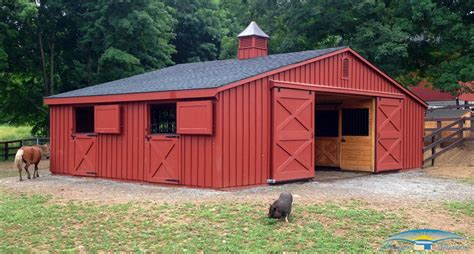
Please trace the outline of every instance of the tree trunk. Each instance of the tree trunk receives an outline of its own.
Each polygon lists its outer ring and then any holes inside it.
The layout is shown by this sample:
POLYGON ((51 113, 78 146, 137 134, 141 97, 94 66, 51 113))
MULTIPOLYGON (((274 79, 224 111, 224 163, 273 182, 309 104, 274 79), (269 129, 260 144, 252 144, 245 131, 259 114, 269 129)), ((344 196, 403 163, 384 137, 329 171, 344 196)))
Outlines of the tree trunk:
POLYGON ((55 46, 54 42, 51 42, 50 45, 50 84, 48 94, 47 94, 48 96, 53 94, 54 92, 54 44, 55 46))
POLYGON ((47 75, 47 71, 45 55, 43 45, 41 32, 39 32, 38 35, 39 44, 40 48, 40 52, 42 64, 43 80, 44 88, 44 92, 47 96, 49 92, 50 91, 48 78, 47 75))

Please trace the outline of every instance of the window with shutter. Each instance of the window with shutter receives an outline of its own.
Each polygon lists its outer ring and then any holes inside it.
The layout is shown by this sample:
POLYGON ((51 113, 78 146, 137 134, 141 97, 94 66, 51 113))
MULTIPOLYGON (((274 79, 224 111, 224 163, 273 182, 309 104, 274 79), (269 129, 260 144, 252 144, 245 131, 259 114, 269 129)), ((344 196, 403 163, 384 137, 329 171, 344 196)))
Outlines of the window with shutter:
POLYGON ((94 107, 94 128, 96 133, 111 134, 120 134, 120 105, 99 105, 94 107))
POLYGON ((212 135, 213 131, 213 120, 212 101, 209 100, 205 101, 197 101, 177 102, 177 133, 182 134, 203 134, 212 135))

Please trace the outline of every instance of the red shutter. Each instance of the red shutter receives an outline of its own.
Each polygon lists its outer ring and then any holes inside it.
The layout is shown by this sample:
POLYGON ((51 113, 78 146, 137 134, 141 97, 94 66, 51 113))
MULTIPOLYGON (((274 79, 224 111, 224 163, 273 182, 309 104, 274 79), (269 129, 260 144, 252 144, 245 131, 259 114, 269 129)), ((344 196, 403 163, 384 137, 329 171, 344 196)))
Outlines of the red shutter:
POLYGON ((120 105, 101 105, 99 106, 95 106, 94 119, 94 127, 96 133, 111 133, 116 134, 120 133, 120 105))
POLYGON ((208 100, 209 101, 197 101, 177 102, 177 133, 182 134, 205 134, 212 135, 212 124, 213 118, 212 105, 212 101, 208 100))

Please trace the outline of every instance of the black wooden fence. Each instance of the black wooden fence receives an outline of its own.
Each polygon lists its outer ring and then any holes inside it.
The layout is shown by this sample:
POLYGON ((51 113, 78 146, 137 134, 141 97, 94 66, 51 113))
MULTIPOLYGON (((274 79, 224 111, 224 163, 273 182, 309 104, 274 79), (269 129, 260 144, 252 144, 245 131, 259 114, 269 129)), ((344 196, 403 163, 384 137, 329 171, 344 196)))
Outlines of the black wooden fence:
POLYGON ((47 137, 34 137, 36 138, 31 138, 18 140, 4 141, 0 142, 0 159, 7 160, 11 159, 9 158, 14 158, 16 152, 20 147, 38 144, 42 144, 49 143, 49 138, 47 137))

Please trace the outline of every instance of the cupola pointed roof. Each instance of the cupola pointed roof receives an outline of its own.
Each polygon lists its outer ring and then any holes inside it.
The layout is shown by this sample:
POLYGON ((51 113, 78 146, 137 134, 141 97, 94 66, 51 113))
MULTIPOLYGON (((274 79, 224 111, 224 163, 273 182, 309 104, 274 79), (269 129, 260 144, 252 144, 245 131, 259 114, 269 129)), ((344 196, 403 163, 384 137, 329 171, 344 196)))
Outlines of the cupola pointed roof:
POLYGON ((262 37, 269 38, 269 36, 264 32, 261 29, 254 20, 238 35, 238 37, 251 36, 253 35, 262 37))

